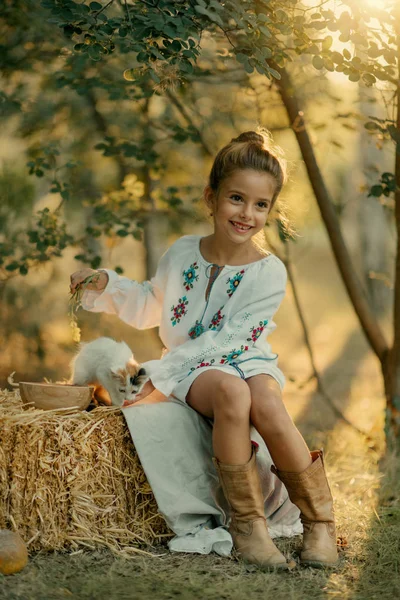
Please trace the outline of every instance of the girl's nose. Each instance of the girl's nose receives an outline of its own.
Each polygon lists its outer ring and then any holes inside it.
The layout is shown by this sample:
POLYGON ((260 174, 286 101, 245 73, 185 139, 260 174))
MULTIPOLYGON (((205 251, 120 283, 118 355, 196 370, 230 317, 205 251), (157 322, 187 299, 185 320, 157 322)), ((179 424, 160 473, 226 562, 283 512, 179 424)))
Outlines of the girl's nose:
POLYGON ((251 207, 252 206, 243 204, 241 208, 240 216, 245 219, 248 220, 251 218, 251 207))

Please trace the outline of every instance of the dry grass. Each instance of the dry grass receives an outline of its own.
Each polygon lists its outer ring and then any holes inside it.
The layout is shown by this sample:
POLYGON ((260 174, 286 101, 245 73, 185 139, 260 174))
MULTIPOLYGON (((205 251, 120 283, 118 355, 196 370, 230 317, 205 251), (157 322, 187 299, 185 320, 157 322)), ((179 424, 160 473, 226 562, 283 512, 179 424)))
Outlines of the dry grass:
POLYGON ((12 392, 2 391, 0 395, 0 528, 15 527, 27 543, 29 550, 57 550, 106 547, 111 550, 128 553, 144 552, 143 548, 156 544, 171 533, 157 509, 155 500, 140 463, 124 419, 119 409, 99 408, 90 412, 79 412, 60 410, 44 411, 35 409, 23 410, 18 391, 12 392))

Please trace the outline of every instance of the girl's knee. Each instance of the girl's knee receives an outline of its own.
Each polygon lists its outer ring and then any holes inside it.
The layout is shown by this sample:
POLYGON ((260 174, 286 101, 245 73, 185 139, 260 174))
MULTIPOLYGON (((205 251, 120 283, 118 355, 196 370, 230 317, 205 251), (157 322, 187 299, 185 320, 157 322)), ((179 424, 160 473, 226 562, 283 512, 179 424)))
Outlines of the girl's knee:
POLYGON ((282 399, 282 395, 279 388, 274 387, 261 396, 260 395, 252 396, 251 401, 250 417, 252 422, 256 427, 260 424, 262 424, 264 428, 270 428, 278 434, 280 431, 282 434, 286 431, 288 417, 290 419, 282 399))
POLYGON ((216 385, 215 393, 214 410, 220 417, 224 417, 233 420, 249 418, 251 406, 251 396, 249 387, 244 380, 233 376, 229 377, 223 377, 219 379, 216 385))

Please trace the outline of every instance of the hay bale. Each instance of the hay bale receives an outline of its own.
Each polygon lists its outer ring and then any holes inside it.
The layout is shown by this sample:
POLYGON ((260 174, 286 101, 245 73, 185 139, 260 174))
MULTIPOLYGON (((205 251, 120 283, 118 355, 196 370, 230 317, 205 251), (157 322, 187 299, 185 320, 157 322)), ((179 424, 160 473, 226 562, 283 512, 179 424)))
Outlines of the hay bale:
POLYGON ((74 412, 60 409, 48 411, 35 409, 23 410, 19 392, 0 391, 0 528, 16 528, 31 550, 76 550, 83 548, 107 547, 120 553, 144 552, 143 548, 173 535, 160 515, 152 492, 140 463, 123 416, 118 408, 101 407, 89 412, 74 412))

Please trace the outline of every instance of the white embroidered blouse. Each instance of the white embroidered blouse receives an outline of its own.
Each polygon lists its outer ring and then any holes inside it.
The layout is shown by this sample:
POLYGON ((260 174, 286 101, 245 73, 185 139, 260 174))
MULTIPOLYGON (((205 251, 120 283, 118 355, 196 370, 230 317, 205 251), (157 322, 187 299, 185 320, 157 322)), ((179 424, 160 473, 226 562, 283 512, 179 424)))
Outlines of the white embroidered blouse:
POLYGON ((285 379, 277 364, 277 355, 272 352, 266 337, 277 327, 272 319, 284 296, 287 278, 285 266, 273 253, 251 264, 236 266, 226 265, 217 269, 204 259, 200 251, 200 236, 189 235, 181 238, 170 247, 161 258, 155 276, 149 281, 139 283, 106 268, 109 281, 103 292, 87 291, 83 294, 82 307, 87 311, 115 314, 126 323, 138 329, 144 329, 159 326, 159 335, 167 351, 160 360, 154 360, 143 364, 148 366, 153 386, 167 396, 172 395, 183 401, 195 377, 206 369, 218 369, 244 378, 261 373, 270 374, 283 387, 285 379))

